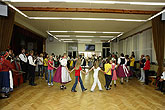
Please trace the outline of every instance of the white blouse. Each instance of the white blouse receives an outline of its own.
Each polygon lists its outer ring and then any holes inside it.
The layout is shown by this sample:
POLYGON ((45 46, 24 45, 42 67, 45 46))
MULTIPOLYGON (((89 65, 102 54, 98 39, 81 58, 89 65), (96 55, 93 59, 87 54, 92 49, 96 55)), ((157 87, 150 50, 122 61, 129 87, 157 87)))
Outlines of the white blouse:
POLYGON ((118 60, 118 64, 122 63, 121 62, 121 58, 124 59, 125 59, 125 66, 127 63, 127 59, 126 61, 125 57, 119 57, 118 60))
POLYGON ((62 66, 67 66, 67 59, 62 59, 60 62, 62 66))

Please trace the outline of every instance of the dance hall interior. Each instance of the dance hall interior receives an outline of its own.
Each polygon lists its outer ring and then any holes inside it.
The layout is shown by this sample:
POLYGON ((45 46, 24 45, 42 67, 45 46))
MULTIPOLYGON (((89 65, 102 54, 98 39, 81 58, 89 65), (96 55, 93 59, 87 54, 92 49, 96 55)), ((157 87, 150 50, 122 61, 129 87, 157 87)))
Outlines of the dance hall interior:
POLYGON ((165 110, 165 0, 0 0, 0 110, 165 110))

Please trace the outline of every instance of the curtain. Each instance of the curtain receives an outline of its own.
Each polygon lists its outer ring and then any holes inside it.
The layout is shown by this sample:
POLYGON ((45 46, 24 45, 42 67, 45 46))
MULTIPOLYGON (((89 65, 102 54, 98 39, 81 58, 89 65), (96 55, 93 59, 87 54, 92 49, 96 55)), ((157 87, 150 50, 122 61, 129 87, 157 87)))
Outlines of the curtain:
POLYGON ((12 36, 13 29, 14 23, 15 11, 13 9, 9 8, 8 12, 8 16, 6 17, 0 16, 0 51, 4 51, 5 50, 9 47, 11 38, 12 36))
POLYGON ((165 30, 165 21, 161 21, 161 16, 159 16, 155 18, 152 20, 152 22, 153 38, 155 51, 156 55, 156 59, 158 63, 157 77, 158 75, 159 77, 162 73, 163 71, 163 67, 164 51, 164 46, 165 30))

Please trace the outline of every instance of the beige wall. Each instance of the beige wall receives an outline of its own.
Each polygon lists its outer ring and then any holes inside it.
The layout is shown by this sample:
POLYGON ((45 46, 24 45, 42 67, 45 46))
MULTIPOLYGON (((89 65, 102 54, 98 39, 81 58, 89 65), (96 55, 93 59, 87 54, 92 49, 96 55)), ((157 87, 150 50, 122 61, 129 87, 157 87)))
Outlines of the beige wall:
POLYGON ((56 55, 64 55, 62 54, 66 53, 67 46, 66 43, 62 42, 58 42, 58 41, 54 39, 54 41, 53 42, 49 42, 49 39, 47 39, 46 42, 46 51, 49 55, 53 53, 56 55))

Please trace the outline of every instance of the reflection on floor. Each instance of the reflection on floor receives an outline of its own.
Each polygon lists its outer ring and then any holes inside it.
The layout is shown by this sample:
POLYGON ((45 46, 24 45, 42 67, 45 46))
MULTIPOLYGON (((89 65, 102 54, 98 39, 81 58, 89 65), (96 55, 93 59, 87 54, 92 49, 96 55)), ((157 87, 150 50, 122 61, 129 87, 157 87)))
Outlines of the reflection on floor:
MULTIPOLYGON (((104 89, 103 91, 99 91, 97 86, 94 92, 90 92, 90 89, 92 85, 93 81, 93 72, 91 72, 87 75, 82 75, 82 78, 85 86, 88 90, 85 92, 81 92, 80 86, 78 84, 77 89, 78 92, 74 93, 70 91, 72 86, 73 86, 74 80, 74 73, 71 73, 72 81, 71 83, 67 84, 67 89, 65 90, 60 90, 59 88, 60 84, 56 83, 55 82, 53 87, 48 87, 46 82, 44 81, 46 80, 38 79, 36 82, 39 84, 35 87, 32 87, 27 84, 22 85, 19 88, 15 89, 10 98, 2 100, 0 100, 0 109, 3 110, 165 110, 165 95, 157 91, 155 91, 153 87, 147 86, 142 84, 135 79, 130 80, 128 83, 124 83, 124 85, 120 85, 118 80, 117 85, 116 89, 113 85, 111 90, 107 91, 104 89)), ((103 73, 99 73, 99 78, 102 84, 103 89, 104 87, 105 81, 103 73)))

